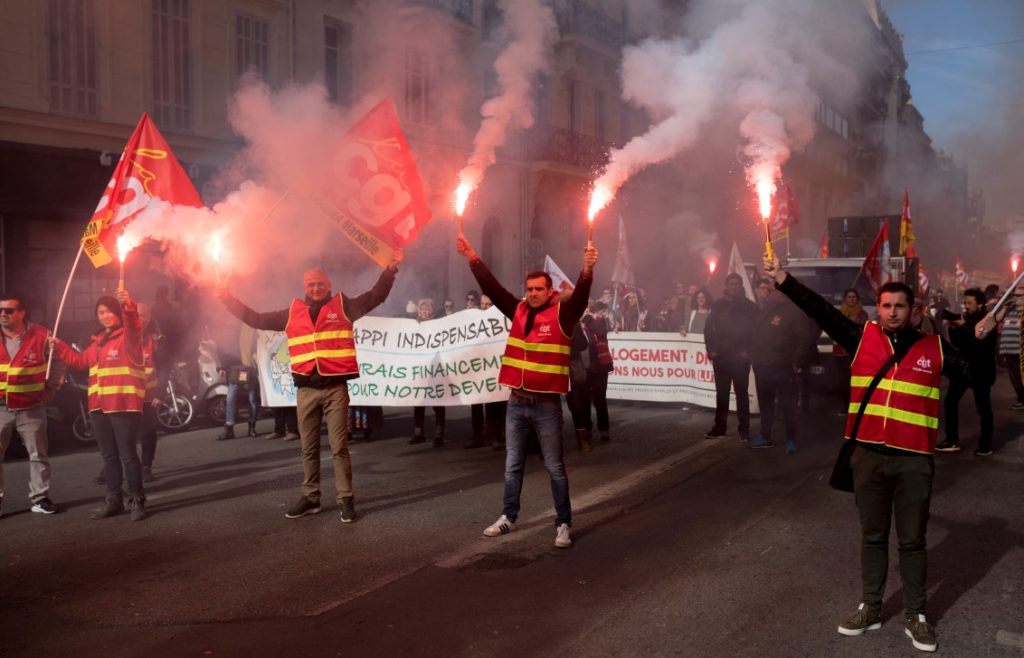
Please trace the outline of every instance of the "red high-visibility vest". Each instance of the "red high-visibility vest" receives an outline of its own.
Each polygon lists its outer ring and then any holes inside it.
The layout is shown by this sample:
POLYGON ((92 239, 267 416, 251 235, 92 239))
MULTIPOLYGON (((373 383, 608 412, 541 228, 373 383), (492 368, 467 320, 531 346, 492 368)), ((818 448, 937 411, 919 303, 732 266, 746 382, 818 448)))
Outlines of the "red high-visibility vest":
POLYGON ((358 374, 358 368, 352 324, 344 313, 340 294, 336 294, 320 309, 315 326, 310 318, 309 305, 298 299, 293 300, 285 330, 287 337, 292 373, 308 376, 315 372, 325 376, 336 376, 358 374))
POLYGON ((19 350, 12 358, 7 352, 5 342, 0 339, 0 394, 3 398, 8 409, 15 410, 31 408, 44 402, 46 393, 46 346, 48 331, 38 324, 30 324, 23 336, 19 350))
MULTIPOLYGON (((943 356, 940 339, 932 334, 917 340, 900 362, 888 370, 871 396, 857 432, 857 440, 930 455, 934 450, 939 422, 940 384, 943 356)), ((845 435, 849 438, 862 400, 872 379, 893 353, 893 347, 877 323, 873 321, 865 324, 863 336, 851 366, 851 393, 845 435)))
POLYGON ((524 330, 529 308, 525 302, 520 302, 514 315, 499 375, 499 384, 528 391, 548 393, 566 393, 569 389, 569 362, 571 337, 563 333, 558 317, 560 304, 554 304, 536 314, 530 334, 525 336, 524 330))
POLYGON ((83 353, 76 352, 61 340, 56 342, 57 355, 70 367, 80 370, 88 369, 88 407, 90 411, 101 411, 106 413, 125 412, 142 413, 145 396, 145 380, 141 347, 139 335, 138 317, 133 308, 125 307, 124 322, 134 322, 130 337, 123 324, 113 330, 107 340, 100 344, 104 337, 103 330, 94 334, 92 341, 83 353))

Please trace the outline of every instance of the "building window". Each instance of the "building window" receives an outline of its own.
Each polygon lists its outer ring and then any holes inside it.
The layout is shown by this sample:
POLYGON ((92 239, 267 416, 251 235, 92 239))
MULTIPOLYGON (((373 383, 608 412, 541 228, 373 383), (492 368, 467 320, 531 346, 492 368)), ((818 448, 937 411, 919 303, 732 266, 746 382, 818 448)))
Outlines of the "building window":
POLYGON ((433 124, 435 120, 432 93, 432 80, 433 74, 430 60, 421 52, 410 50, 406 55, 405 99, 406 113, 411 122, 423 124, 433 124))
POLYGON ((98 116, 97 49, 95 27, 95 4, 90 0, 49 0, 48 31, 48 71, 51 112, 90 117, 98 116))
POLYGON ((580 125, 579 114, 581 109, 580 88, 579 82, 575 80, 570 80, 567 82, 568 100, 568 130, 572 132, 578 132, 580 125))
POLYGON ((324 30, 324 67, 325 83, 330 101, 347 106, 352 101, 353 91, 353 68, 352 64, 353 38, 353 31, 351 25, 343 22, 331 19, 326 19, 324 30))
POLYGON ((152 70, 153 118, 162 129, 190 131, 193 124, 191 66, 191 0, 152 0, 152 70))
POLYGON ((237 14, 235 24, 235 39, 236 73, 239 78, 248 73, 253 73, 266 82, 269 77, 269 23, 259 18, 243 14, 237 14))
POLYGON ((595 90, 594 103, 595 101, 595 120, 594 135, 599 140, 605 140, 606 134, 606 96, 603 90, 595 90))

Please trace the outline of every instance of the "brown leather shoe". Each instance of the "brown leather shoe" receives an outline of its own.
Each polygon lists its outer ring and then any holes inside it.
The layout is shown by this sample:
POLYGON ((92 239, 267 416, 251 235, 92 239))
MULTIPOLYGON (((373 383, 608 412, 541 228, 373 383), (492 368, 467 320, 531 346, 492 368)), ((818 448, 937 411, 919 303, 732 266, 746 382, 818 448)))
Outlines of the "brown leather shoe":
POLYGON ((588 430, 584 429, 577 429, 576 433, 579 449, 582 452, 592 452, 592 447, 590 443, 590 434, 588 430))

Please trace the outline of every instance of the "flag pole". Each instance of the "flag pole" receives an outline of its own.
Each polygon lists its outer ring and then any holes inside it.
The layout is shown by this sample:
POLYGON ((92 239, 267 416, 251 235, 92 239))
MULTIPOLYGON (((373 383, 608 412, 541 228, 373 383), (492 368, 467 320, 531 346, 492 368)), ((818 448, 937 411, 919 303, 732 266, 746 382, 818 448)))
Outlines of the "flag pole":
MULTIPOLYGON (((277 209, 285 199, 292 191, 292 187, 286 188, 286 190, 269 211, 258 221, 253 226, 253 227, 257 226, 267 220, 277 209)), ((227 285, 231 278, 234 268, 234 264, 233 262, 224 278, 222 285, 227 285)))
MULTIPOLYGON (((56 337, 62 314, 69 291, 72 280, 75 273, 84 249, 84 243, 80 242, 78 251, 67 280, 60 303, 58 308, 52 335, 56 337)), ((54 351, 51 347, 47 360, 45 379, 49 378, 54 351)))

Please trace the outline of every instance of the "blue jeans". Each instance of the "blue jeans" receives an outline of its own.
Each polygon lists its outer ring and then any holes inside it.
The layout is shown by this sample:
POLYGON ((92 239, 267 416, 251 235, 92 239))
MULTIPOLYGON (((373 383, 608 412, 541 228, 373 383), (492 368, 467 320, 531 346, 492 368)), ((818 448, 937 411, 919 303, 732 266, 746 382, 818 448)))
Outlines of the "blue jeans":
POLYGON ((571 506, 562 446, 562 416, 561 397, 556 394, 532 394, 536 402, 529 405, 513 395, 508 402, 506 420, 506 459, 503 513, 511 522, 517 519, 520 508, 520 496, 523 480, 525 447, 532 428, 538 440, 546 467, 549 473, 556 514, 555 525, 566 524, 571 525, 571 506))
MULTIPOLYGON (((237 402, 239 383, 229 383, 226 399, 225 425, 232 426, 237 422, 237 402)), ((247 391, 249 406, 249 423, 256 422, 260 407, 260 393, 258 385, 255 381, 250 380, 247 385, 247 391)))
POLYGON ((129 497, 140 497, 144 496, 141 465, 136 446, 139 428, 142 421, 142 414, 129 412, 104 412, 95 410, 90 412, 90 422, 104 462, 104 472, 108 498, 120 500, 122 496, 122 480, 127 479, 127 493, 129 497))

